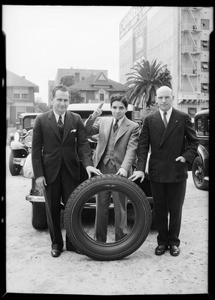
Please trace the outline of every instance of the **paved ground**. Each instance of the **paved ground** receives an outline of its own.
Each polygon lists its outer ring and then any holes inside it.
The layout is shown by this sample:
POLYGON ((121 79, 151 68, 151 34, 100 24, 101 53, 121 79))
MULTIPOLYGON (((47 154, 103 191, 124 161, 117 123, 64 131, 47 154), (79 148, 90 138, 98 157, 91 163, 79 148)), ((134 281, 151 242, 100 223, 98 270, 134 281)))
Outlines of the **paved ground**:
MULTIPOLYGON (((156 231, 151 231, 143 245, 134 253, 122 260, 106 262, 95 261, 83 255, 64 251, 59 258, 52 258, 50 254, 50 239, 47 231, 37 231, 31 227, 31 204, 25 200, 25 196, 30 190, 31 180, 20 176, 11 176, 7 165, 6 188, 6 207, 7 233, 6 238, 7 254, 6 267, 7 293, 79 294, 96 295, 114 295, 189 294, 207 294, 208 282, 208 192, 195 189, 190 173, 189 176, 186 197, 184 205, 181 233, 181 254, 177 257, 173 257, 167 252, 161 257, 153 255, 156 244, 156 231)), ((8 160, 8 147, 7 149, 7 162, 8 160)))

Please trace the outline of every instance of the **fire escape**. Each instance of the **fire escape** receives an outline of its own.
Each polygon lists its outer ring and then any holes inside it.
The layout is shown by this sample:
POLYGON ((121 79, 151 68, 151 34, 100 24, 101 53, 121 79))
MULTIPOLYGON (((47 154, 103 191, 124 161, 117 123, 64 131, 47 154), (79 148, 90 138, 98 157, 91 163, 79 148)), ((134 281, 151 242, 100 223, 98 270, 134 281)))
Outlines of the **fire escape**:
POLYGON ((181 53, 180 76, 180 92, 179 103, 185 102, 186 103, 199 103, 201 96, 201 30, 201 8, 195 7, 183 7, 181 10, 181 53))

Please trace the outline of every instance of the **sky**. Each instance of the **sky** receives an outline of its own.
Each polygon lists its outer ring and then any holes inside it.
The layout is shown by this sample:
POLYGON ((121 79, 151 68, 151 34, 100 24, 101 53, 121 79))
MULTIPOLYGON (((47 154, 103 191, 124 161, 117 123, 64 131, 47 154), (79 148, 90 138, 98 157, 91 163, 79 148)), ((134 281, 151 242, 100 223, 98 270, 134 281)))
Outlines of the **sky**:
POLYGON ((28 80, 39 86, 39 93, 35 93, 36 98, 41 97, 43 102, 47 102, 48 98, 48 80, 55 80, 58 68, 91 69, 103 69, 108 70, 108 78, 119 82, 119 24, 131 7, 127 6, 50 6, 46 5, 42 6, 24 5, 3 5, 2 14, 2 28, 6 38, 6 69, 20 76, 24 76, 28 80))

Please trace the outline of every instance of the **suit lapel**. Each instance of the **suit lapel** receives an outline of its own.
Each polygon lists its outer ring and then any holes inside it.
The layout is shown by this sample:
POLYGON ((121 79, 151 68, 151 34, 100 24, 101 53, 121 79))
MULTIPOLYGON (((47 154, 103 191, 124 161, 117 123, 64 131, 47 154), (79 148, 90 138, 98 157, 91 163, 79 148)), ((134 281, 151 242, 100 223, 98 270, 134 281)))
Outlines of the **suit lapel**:
POLYGON ((117 135, 115 140, 115 144, 119 138, 123 135, 124 135, 124 134, 128 129, 128 128, 130 125, 126 116, 125 116, 118 130, 117 135))
POLYGON ((51 128, 57 136, 59 139, 60 141, 61 139, 59 131, 55 117, 54 112, 53 114, 53 110, 51 110, 48 115, 48 118, 49 124, 51 128))
POLYGON ((104 129, 104 148, 106 148, 107 143, 109 139, 110 133, 111 135, 111 130, 113 125, 114 119, 112 118, 107 118, 105 121, 103 131, 104 129))
POLYGON ((159 110, 153 115, 153 124, 154 128, 158 131, 159 135, 163 135, 165 130, 165 127, 162 119, 159 110))
POLYGON ((71 130, 73 122, 73 119, 71 113, 70 113, 67 111, 65 115, 64 127, 64 131, 63 138, 62 142, 65 142, 63 141, 67 138, 66 137, 71 130))
POLYGON ((160 145, 161 146, 169 136, 179 123, 180 116, 179 115, 175 109, 173 108, 171 116, 167 127, 161 140, 160 145))

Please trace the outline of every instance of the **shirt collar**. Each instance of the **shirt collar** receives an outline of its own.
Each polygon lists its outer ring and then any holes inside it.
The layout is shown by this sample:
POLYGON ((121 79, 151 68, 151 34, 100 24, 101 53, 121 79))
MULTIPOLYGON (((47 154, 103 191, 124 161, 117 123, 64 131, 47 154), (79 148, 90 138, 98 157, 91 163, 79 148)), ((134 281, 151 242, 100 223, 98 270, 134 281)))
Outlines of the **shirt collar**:
MULTIPOLYGON (((170 117, 172 112, 172 106, 167 112, 166 117, 168 121, 170 117)), ((164 110, 163 112, 160 108, 159 110, 162 118, 163 118, 163 116, 164 110)))
MULTIPOLYGON (((58 115, 54 110, 53 108, 53 112, 55 116, 57 123, 58 121, 59 117, 59 113, 58 115)), ((61 116, 62 118, 62 122, 64 123, 65 114, 64 112, 61 116)))
MULTIPOLYGON (((124 115, 124 117, 118 120, 118 128, 120 126, 125 117, 124 115)), ((114 125, 116 121, 116 120, 114 117, 114 125)))

